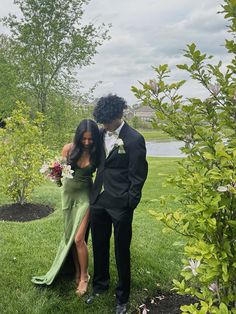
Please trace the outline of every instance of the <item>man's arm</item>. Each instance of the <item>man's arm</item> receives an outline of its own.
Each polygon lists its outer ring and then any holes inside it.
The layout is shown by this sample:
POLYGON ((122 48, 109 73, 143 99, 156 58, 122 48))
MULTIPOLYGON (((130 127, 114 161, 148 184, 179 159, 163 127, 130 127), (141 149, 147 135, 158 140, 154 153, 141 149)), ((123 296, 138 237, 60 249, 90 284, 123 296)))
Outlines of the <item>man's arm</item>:
POLYGON ((142 188, 147 177, 148 167, 148 165, 146 159, 146 148, 144 138, 140 135, 138 138, 129 145, 129 178, 131 185, 130 184, 129 195, 129 205, 131 209, 132 209, 136 208, 141 198, 141 194, 142 188))

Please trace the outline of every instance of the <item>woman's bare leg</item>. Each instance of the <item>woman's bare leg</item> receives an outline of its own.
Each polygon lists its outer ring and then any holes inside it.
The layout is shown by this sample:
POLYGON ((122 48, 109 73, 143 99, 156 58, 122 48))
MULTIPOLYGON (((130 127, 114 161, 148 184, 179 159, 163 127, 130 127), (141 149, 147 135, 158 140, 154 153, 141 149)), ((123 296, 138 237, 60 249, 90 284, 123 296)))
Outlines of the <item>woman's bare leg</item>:
POLYGON ((89 211, 88 209, 83 219, 75 237, 75 242, 77 253, 80 271, 80 281, 77 290, 78 294, 80 295, 84 294, 87 290, 88 282, 89 278, 88 271, 88 250, 87 245, 85 241, 85 236, 88 224, 89 215, 89 211))

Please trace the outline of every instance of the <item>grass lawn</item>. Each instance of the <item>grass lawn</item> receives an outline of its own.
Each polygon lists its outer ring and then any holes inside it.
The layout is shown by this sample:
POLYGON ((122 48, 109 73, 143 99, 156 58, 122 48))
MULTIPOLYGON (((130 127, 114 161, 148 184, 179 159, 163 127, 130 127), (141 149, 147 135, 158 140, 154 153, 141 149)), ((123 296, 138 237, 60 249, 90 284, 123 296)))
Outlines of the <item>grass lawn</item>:
MULTIPOLYGON (((111 275, 111 286, 108 293, 103 296, 91 306, 87 306, 84 302, 84 298, 78 298, 75 294, 75 281, 59 281, 52 287, 43 288, 34 286, 30 281, 32 276, 43 274, 48 270, 55 254, 62 230, 62 213, 60 209, 60 189, 50 182, 36 189, 32 202, 48 204, 56 208, 54 213, 44 219, 21 223, 0 221, 0 300, 0 313, 45 314, 55 313, 60 314, 85 313, 108 314, 114 312, 114 291, 116 279, 116 269, 112 242, 110 271, 111 275)), ((133 226, 132 253, 132 280, 130 304, 131 311, 148 296, 154 294, 158 284, 162 290, 170 289, 173 277, 178 278, 182 253, 182 249, 171 245, 176 241, 178 236, 171 231, 164 234, 161 230, 163 225, 154 219, 149 213, 150 209, 159 211, 159 196, 171 192, 170 188, 162 188, 162 182, 167 176, 175 171, 178 158, 149 158, 149 176, 144 188, 142 201, 135 211, 133 226)), ((91 237, 89 241, 90 259, 90 272, 92 275, 92 260, 91 237)), ((9 201, 1 193, 0 195, 1 205, 9 201)))
POLYGON ((166 133, 161 130, 151 129, 141 129, 139 130, 138 130, 144 137, 146 141, 168 142, 169 141, 176 140, 172 138, 166 133))

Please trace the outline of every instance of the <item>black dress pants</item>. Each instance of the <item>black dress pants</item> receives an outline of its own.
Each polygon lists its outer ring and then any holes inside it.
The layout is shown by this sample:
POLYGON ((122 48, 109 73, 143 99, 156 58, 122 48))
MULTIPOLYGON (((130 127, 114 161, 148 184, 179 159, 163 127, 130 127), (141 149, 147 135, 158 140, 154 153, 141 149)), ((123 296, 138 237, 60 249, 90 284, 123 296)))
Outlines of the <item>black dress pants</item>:
POLYGON ((94 262, 94 266, 93 289, 94 293, 101 293, 108 289, 110 276, 109 271, 110 240, 113 224, 114 230, 114 240, 116 264, 118 273, 118 282, 116 288, 116 299, 119 304, 127 303, 129 298, 130 290, 130 246, 132 235, 132 227, 133 211, 129 208, 104 208, 102 204, 102 197, 98 199, 97 204, 90 206, 90 218, 92 238, 94 262))

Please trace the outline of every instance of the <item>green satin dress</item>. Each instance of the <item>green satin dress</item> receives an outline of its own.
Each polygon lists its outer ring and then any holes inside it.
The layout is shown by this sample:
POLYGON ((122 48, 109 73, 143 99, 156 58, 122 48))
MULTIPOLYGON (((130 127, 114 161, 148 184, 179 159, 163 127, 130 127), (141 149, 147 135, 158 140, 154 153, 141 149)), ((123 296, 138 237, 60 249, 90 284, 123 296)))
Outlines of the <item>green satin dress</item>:
POLYGON ((62 181, 62 207, 64 218, 64 231, 54 260, 50 269, 44 276, 33 276, 31 280, 34 284, 45 285, 50 285, 60 275, 69 274, 73 274, 75 271, 72 252, 72 247, 74 243, 75 236, 84 217, 89 206, 89 196, 92 185, 92 173, 94 172, 94 168, 90 165, 84 168, 76 168, 74 174, 73 178, 64 178, 62 181))

